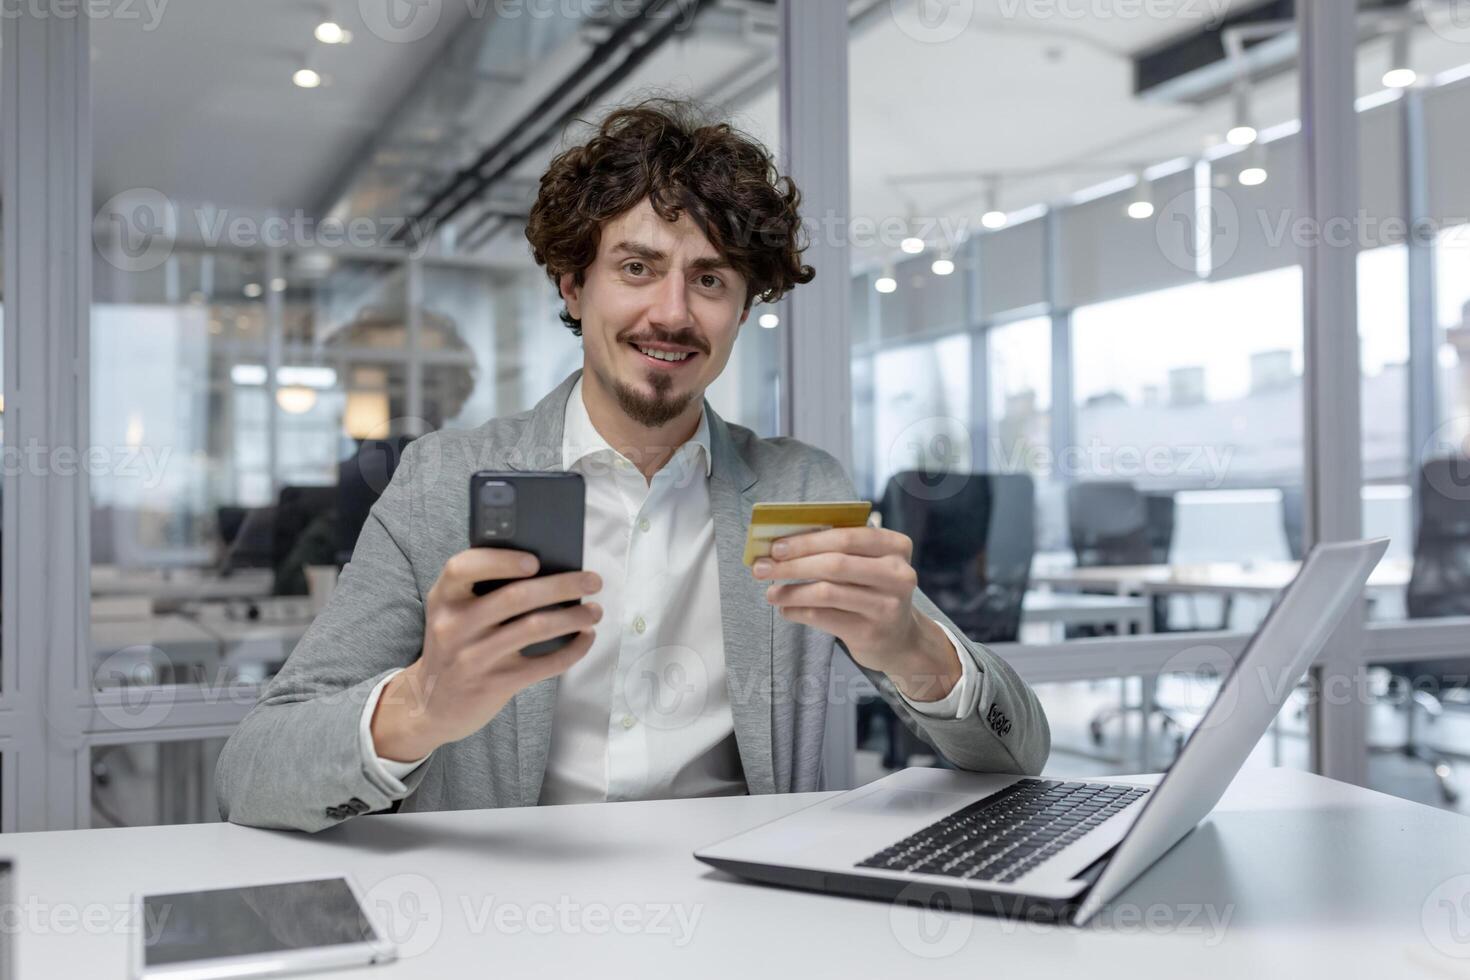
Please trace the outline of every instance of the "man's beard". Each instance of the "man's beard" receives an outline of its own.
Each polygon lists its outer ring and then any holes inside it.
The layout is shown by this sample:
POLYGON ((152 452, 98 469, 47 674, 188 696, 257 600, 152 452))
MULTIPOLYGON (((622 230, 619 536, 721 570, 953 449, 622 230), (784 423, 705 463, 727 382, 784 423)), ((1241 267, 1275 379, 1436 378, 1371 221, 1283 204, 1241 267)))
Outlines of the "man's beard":
POLYGON ((678 418, 687 408, 696 394, 692 391, 676 397, 670 397, 667 393, 672 386, 672 378, 659 374, 651 374, 648 379, 654 390, 653 395, 646 395, 620 381, 614 381, 610 387, 622 411, 635 422, 647 428, 659 428, 678 418))

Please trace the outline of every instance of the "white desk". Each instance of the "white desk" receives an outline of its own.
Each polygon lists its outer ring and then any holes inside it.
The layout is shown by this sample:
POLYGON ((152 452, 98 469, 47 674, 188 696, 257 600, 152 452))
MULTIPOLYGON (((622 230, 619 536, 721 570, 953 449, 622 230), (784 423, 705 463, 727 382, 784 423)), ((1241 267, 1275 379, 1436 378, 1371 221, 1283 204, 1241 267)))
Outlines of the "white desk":
POLYGON ((198 569, 171 569, 167 570, 124 568, 98 564, 90 569, 91 593, 96 596, 146 596, 153 599, 156 611, 170 611, 188 602, 214 600, 247 599, 270 596, 274 574, 268 569, 240 569, 224 579, 212 572, 198 569))
POLYGON ((1248 770, 1211 817, 1086 928, 1048 926, 748 885, 694 862, 691 850, 807 805, 815 796, 761 797, 364 817, 315 837, 218 825, 4 835, 0 849, 17 860, 16 908, 33 922, 17 935, 19 977, 122 977, 130 940, 116 914, 135 889, 158 891, 345 873, 355 876, 375 905, 392 914, 407 959, 349 975, 363 977, 596 977, 761 978, 1088 977, 1410 978, 1470 976, 1470 905, 1465 905, 1457 946, 1439 899, 1466 901, 1470 876, 1470 822, 1464 817, 1289 770, 1248 770))
POLYGON ((1023 622, 1068 625, 1115 625, 1120 635, 1127 635, 1133 629, 1140 633, 1152 632, 1151 604, 1148 598, 1030 590, 1025 595, 1022 608, 1023 622))
MULTIPOLYGON (((1202 594, 1275 596, 1292 581, 1300 567, 1298 561, 1263 561, 1254 563, 1227 562, 1118 566, 1061 567, 1032 572, 1032 582, 1057 588, 1085 588, 1104 589, 1122 594, 1202 594)), ((1386 559, 1373 569, 1366 584, 1368 591, 1402 590, 1407 587, 1413 563, 1406 559, 1386 559)))

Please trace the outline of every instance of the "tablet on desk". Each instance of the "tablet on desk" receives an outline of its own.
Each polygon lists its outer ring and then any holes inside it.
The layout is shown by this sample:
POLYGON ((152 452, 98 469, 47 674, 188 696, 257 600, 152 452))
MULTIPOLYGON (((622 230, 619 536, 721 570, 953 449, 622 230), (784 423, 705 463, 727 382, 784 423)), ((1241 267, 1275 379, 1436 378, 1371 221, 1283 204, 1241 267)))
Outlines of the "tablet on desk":
POLYGON ((344 878, 327 878, 228 888, 135 896, 134 907, 137 928, 132 976, 142 979, 194 980, 274 976, 393 961, 397 954, 370 918, 357 889, 344 878))

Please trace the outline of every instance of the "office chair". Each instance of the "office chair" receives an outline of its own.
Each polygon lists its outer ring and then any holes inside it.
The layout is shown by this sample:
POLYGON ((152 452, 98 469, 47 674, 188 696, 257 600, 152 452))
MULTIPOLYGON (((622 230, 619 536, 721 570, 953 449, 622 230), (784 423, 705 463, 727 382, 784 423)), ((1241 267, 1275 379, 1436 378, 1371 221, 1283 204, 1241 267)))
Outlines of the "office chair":
MULTIPOLYGON (((1175 505, 1172 494, 1144 495, 1129 481, 1089 481, 1073 484, 1067 488, 1068 523, 1077 567, 1090 567, 1155 564, 1167 561, 1172 544, 1175 505)), ((1103 744, 1107 723, 1144 710, 1142 705, 1125 702, 1099 711, 1088 723, 1093 743, 1103 744)), ((1185 740, 1182 726, 1169 710, 1155 703, 1150 714, 1159 717, 1163 732, 1174 734, 1176 753, 1185 740)), ((1167 597, 1155 597, 1152 613, 1156 628, 1167 627, 1167 597)), ((1102 630, 1081 626, 1068 631, 1068 636, 1102 636, 1102 630)), ((1150 719, 1144 718, 1145 739, 1150 719)))
MULTIPOLYGON (((1422 465, 1418 481, 1418 511, 1413 563, 1406 599, 1408 617, 1418 619, 1470 615, 1470 458, 1433 458, 1422 465)), ((1401 753, 1432 767, 1444 802, 1455 803, 1459 797, 1454 771, 1443 752, 1420 745, 1415 736, 1415 709, 1422 710, 1431 723, 1441 716, 1447 704, 1464 706, 1470 683, 1470 658, 1385 663, 1395 690, 1411 694, 1403 701, 1406 713, 1406 737, 1401 753), (1434 690, 1423 689, 1426 680, 1434 690)))
MULTIPOLYGON (((337 496, 337 486, 286 486, 280 491, 273 523, 271 565, 275 570, 273 595, 306 595, 304 564, 314 563, 291 560, 306 534, 323 534, 324 521, 334 519, 337 496)), ((329 546, 335 555, 336 535, 332 532, 329 546)))
POLYGON ((1281 487, 1280 491, 1282 496, 1282 517, 1283 531, 1289 555, 1293 561, 1302 561, 1305 555, 1304 538, 1305 531, 1304 514, 1304 499, 1302 486, 1298 484, 1281 487))
POLYGON ((388 439, 368 439, 361 442, 357 453, 339 464, 336 507, 338 516, 337 529, 337 565, 344 565, 350 561, 358 538, 371 509, 388 485, 412 436, 396 436, 388 439))
POLYGON ((220 507, 217 514, 221 539, 225 545, 218 569, 220 577, 228 577, 236 568, 272 568, 275 545, 275 527, 276 505, 257 508, 220 507), (239 512, 238 524, 235 523, 235 512, 239 512))
MULTIPOLYGON (((1017 640, 1035 545, 1035 494, 1033 480, 1025 474, 964 474, 905 471, 890 478, 879 507, 885 527, 900 531, 913 539, 912 563, 921 589, 969 639, 984 643, 1011 642, 1017 640)), ((859 739, 863 738, 874 721, 881 721, 889 733, 883 764, 890 769, 902 767, 911 753, 932 750, 902 724, 884 702, 870 699, 859 706, 859 739)))

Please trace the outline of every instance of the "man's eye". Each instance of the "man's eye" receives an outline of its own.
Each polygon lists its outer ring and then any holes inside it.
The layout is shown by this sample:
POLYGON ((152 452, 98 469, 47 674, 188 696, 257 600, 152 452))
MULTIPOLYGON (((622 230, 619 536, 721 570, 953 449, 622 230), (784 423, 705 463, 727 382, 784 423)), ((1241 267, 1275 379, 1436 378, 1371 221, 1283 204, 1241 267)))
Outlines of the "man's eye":
POLYGON ((722 283, 718 277, 711 274, 706 274, 700 278, 701 285, 710 289, 718 288, 722 283))
POLYGON ((634 261, 628 263, 624 266, 624 270, 635 276, 641 276, 646 270, 646 266, 641 262, 634 261))

